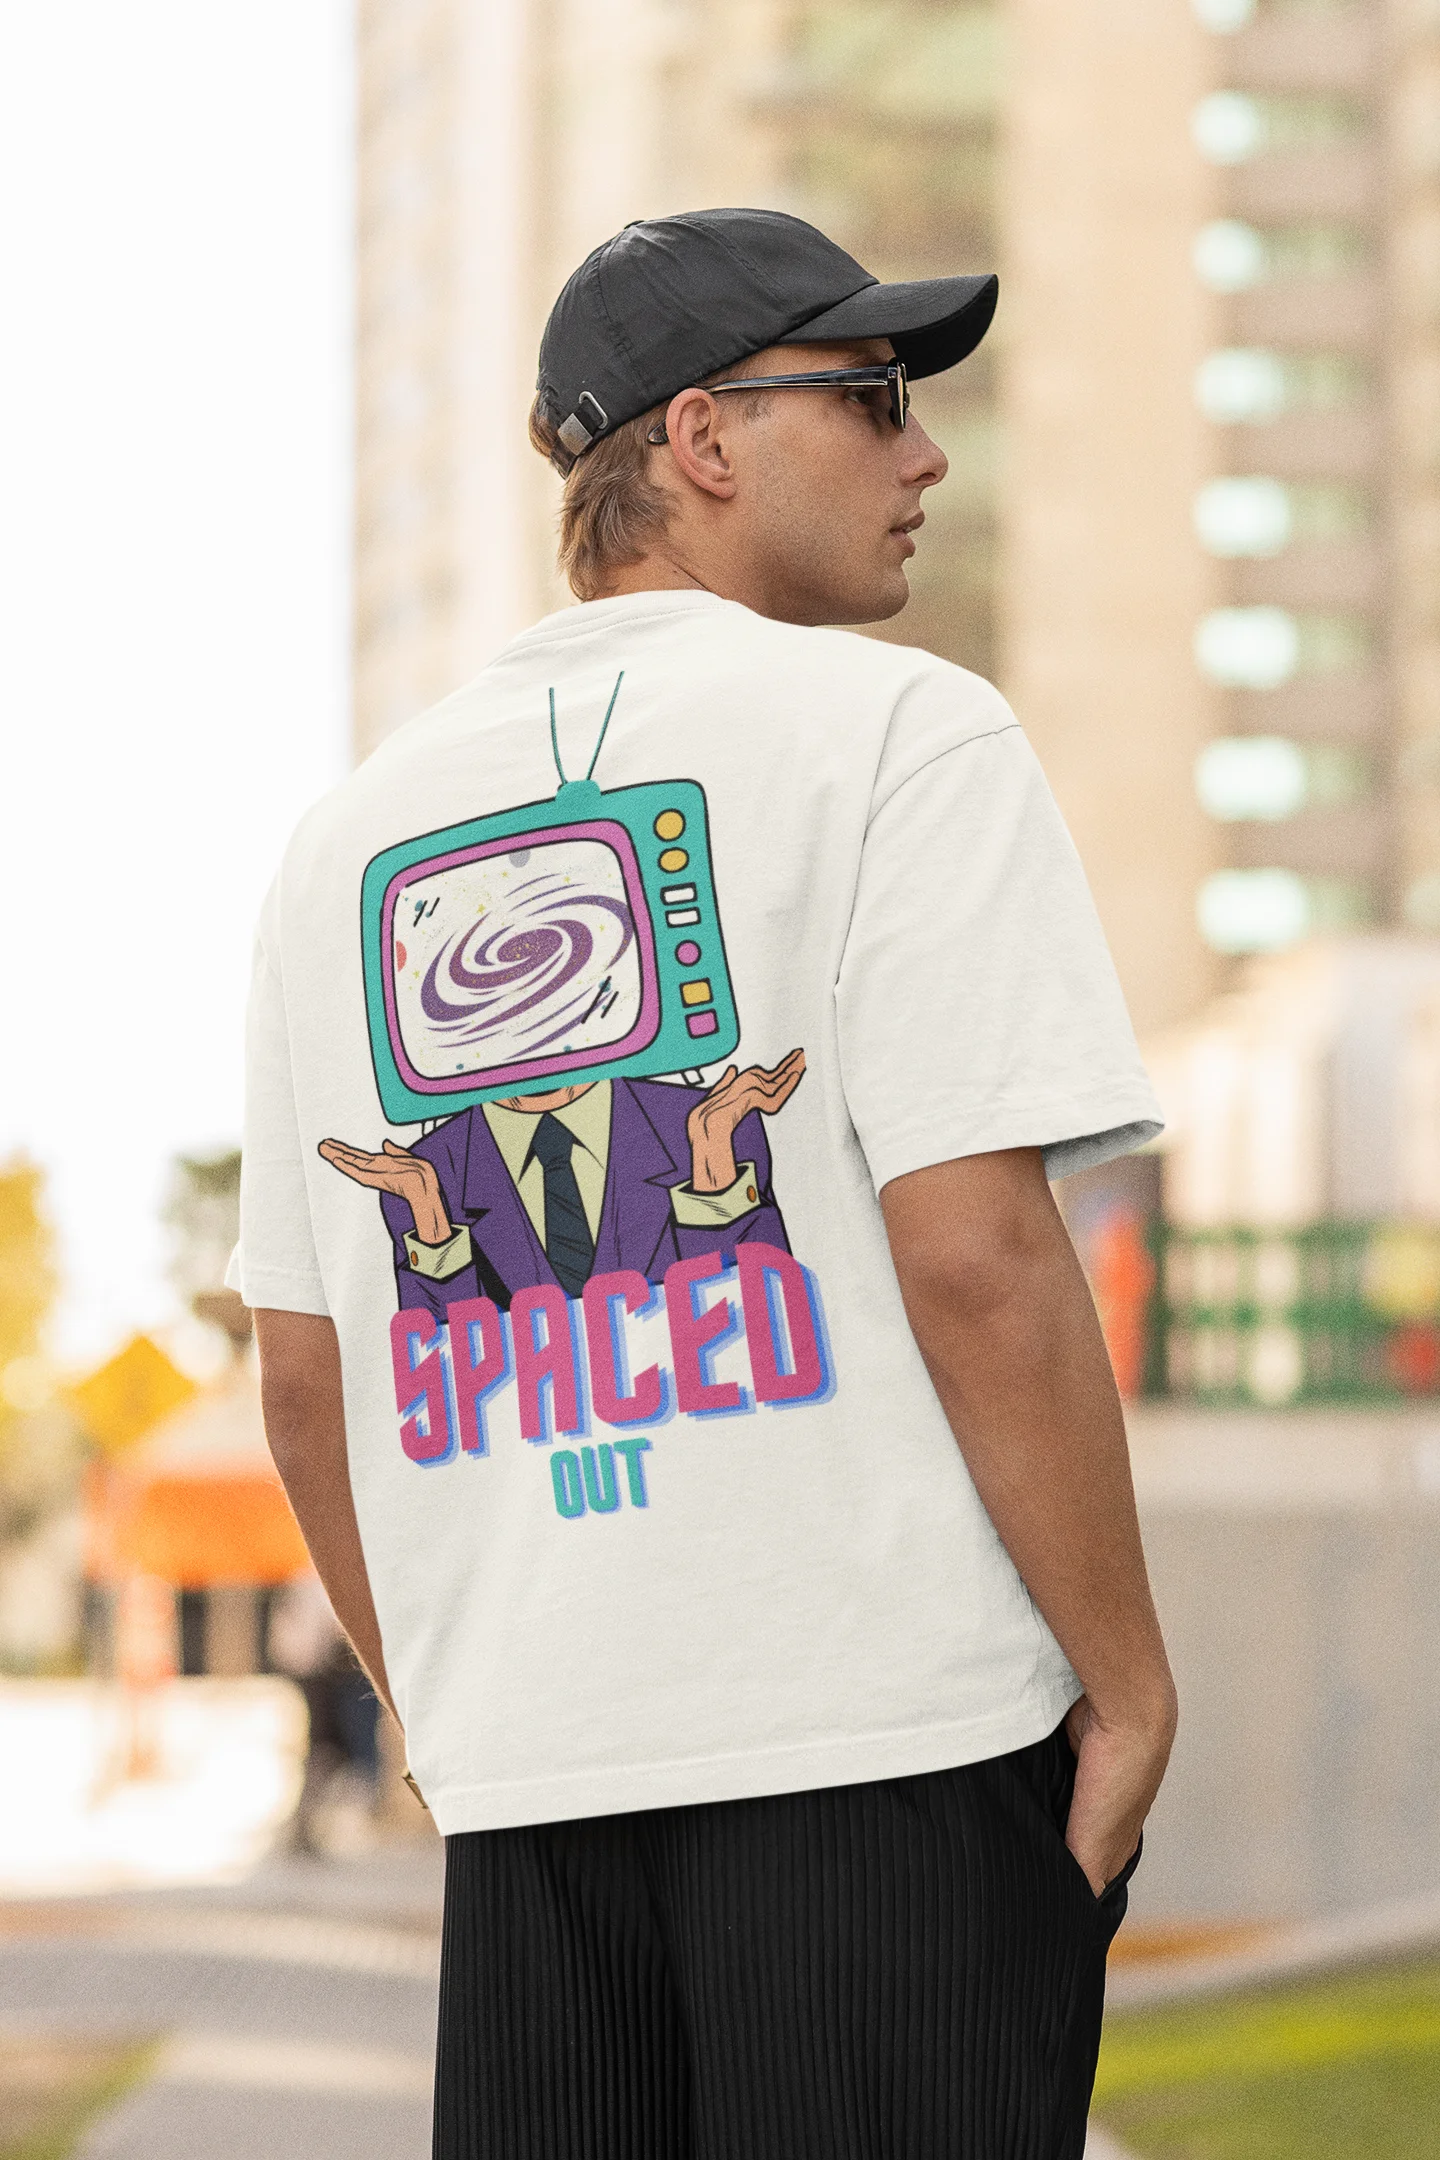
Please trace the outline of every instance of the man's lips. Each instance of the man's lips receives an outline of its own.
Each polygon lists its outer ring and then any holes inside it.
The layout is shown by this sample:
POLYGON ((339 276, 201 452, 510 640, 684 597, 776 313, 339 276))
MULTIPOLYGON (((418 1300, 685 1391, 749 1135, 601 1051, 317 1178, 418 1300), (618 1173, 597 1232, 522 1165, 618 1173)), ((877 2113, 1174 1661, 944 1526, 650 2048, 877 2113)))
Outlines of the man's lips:
POLYGON ((907 555, 914 555, 915 545, 912 535, 924 522, 924 512, 918 510, 909 518, 890 527, 891 534, 899 538, 903 541, 907 555))

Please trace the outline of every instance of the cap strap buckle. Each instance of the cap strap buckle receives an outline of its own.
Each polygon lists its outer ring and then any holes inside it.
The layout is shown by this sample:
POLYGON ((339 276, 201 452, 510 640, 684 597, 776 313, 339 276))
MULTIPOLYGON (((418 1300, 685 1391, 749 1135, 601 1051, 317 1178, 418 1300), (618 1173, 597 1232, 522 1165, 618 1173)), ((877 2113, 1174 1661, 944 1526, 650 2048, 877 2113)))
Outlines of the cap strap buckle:
POLYGON ((557 439, 574 458, 580 456, 609 425, 608 415, 593 394, 585 390, 577 400, 577 409, 568 416, 557 430, 557 439), (582 412, 586 414, 586 419, 581 418, 582 412))

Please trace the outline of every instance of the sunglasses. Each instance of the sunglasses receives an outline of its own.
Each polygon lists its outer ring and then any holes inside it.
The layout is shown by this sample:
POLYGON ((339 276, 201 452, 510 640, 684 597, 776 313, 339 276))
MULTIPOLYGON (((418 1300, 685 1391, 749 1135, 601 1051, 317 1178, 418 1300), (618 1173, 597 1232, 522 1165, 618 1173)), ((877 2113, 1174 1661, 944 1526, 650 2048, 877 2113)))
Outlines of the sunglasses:
MULTIPOLYGON (((746 378, 707 386, 712 395, 777 388, 858 387, 885 389, 888 394, 888 416, 897 431, 905 428, 910 406, 908 376, 903 362, 894 361, 889 363, 800 373, 746 378)), ((646 442, 659 445, 668 439, 662 422, 647 432, 646 442)))

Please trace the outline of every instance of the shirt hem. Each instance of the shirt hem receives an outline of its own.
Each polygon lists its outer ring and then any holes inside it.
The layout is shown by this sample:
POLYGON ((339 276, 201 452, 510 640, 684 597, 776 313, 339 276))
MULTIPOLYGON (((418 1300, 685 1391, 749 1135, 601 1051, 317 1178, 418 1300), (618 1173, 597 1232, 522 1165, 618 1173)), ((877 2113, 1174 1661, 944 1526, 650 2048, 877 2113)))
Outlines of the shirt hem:
POLYGON ((492 1785, 448 1787, 424 1794, 443 1836, 663 1808, 738 1800, 928 1774, 1009 1753, 1047 1737, 1083 1690, 1069 1670, 1029 1690, 1025 1700, 989 1717, 746 1753, 600 1768, 492 1785))

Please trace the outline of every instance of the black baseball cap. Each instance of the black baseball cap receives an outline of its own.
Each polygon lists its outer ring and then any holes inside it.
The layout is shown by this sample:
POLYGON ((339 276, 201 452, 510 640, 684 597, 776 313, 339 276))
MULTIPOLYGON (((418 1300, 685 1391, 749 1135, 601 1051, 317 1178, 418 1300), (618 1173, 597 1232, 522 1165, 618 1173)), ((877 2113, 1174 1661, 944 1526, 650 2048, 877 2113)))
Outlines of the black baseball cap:
POLYGON ((604 435, 707 376, 775 344, 887 337, 913 379, 941 372, 963 360, 985 336, 996 307, 999 280, 989 274, 883 284, 818 229, 793 215, 771 210, 720 208, 634 222, 593 251, 567 281, 552 310, 541 341, 537 390, 541 411, 559 440, 552 459, 563 471, 604 435))

